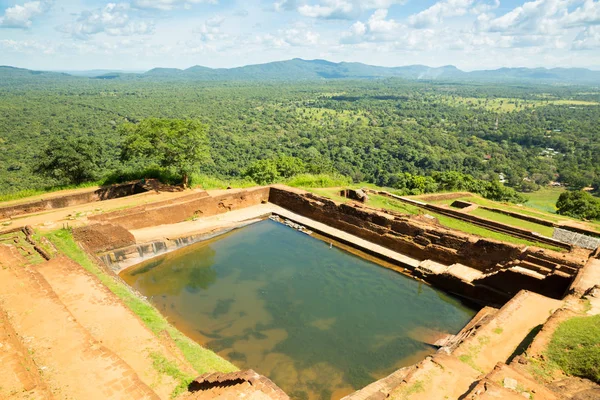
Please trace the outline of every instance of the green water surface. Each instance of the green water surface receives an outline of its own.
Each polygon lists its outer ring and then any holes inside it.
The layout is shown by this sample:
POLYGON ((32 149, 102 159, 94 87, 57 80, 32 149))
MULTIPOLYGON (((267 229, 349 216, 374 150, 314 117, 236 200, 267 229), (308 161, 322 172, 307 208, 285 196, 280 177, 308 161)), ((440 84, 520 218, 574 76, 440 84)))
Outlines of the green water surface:
POLYGON ((433 352, 433 348, 423 343, 439 332, 457 333, 476 312, 449 295, 397 273, 273 221, 267 220, 150 260, 124 272, 122 278, 147 297, 175 325, 189 336, 228 359, 242 369, 251 368, 269 377, 294 399, 337 399, 433 352))

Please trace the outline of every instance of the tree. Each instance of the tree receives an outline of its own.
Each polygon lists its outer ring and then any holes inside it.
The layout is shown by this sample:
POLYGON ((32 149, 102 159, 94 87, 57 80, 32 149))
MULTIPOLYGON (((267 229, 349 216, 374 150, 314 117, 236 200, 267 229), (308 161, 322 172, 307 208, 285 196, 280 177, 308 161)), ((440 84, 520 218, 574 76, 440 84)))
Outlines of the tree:
POLYGON ((306 168, 305 163, 300 159, 296 157, 290 156, 281 156, 275 160, 277 168, 278 173, 281 177, 288 178, 305 172, 306 168))
POLYGON ((98 166, 102 153, 102 146, 96 140, 89 138, 55 138, 49 142, 48 146, 38 155, 38 160, 33 169, 35 173, 54 179, 60 184, 77 184, 96 179, 98 172, 98 166))
POLYGON ((600 201, 589 193, 582 191, 566 191, 561 194, 556 204, 558 214, 570 216, 583 219, 596 219, 600 218, 600 201))
POLYGON ((277 168, 277 164, 274 160, 270 159, 256 161, 249 166, 245 172, 244 176, 250 177, 253 181, 261 185, 273 183, 279 176, 279 173, 277 168))
POLYGON ((189 176, 193 171, 198 171, 203 164, 210 160, 210 152, 207 135, 207 127, 196 120, 160 119, 153 118, 144 120, 137 124, 127 123, 121 127, 121 134, 125 135, 122 158, 128 160, 141 157, 173 171, 182 177, 183 186, 187 188, 189 181, 189 176))

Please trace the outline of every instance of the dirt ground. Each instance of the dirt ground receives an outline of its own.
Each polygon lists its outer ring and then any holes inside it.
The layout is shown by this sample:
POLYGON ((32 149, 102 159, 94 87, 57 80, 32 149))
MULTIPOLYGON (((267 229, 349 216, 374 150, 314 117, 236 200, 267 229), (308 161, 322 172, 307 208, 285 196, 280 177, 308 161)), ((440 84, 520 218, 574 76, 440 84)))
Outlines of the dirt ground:
MULTIPOLYGON (((0 399, 22 392, 39 393, 39 398, 83 399, 167 399, 178 382, 155 367, 154 362, 157 353, 191 375, 193 371, 172 346, 158 338, 95 277, 70 260, 60 256, 31 268, 13 247, 0 244, 0 362, 10 367, 10 373, 0 373, 0 399), (90 382, 94 382, 94 391, 90 390, 90 382)), ((423 361, 392 395, 396 398, 432 399, 464 394, 477 380, 494 369, 497 362, 506 362, 515 349, 534 327, 544 323, 550 314, 564 303, 531 292, 516 297, 473 337, 462 343, 452 356, 442 355, 423 361)), ((294 214, 271 204, 260 204, 250 207, 196 220, 132 230, 131 234, 137 243, 176 238, 219 227, 234 226, 240 222, 275 212, 318 231, 328 232, 333 228, 294 214)), ((30 225, 42 230, 53 230, 65 226, 80 226, 88 223, 88 216, 191 195, 191 191, 180 192, 148 193, 16 217, 7 228, 30 225)), ((393 259, 399 254, 362 240, 360 246, 393 259)), ((599 264, 592 263, 592 268, 580 279, 583 286, 598 279, 599 264)), ((395 261, 410 265, 419 263, 406 257, 395 261)), ((537 345, 545 348, 544 335, 540 335, 537 345)), ((556 325, 552 319, 547 331, 552 333, 556 325)), ((208 194, 217 195, 232 191, 218 190, 208 194)), ((590 302, 593 310, 600 307, 596 302, 590 302)), ((351 235, 335 232, 343 238, 351 235)))
POLYGON ((13 246, 0 245, 0 340, 0 357, 3 367, 0 376, 0 398, 57 399, 153 399, 169 399, 179 382, 154 365, 155 357, 167 360, 190 376, 195 373, 179 354, 175 354, 158 338, 106 287, 77 264, 62 256, 32 267, 13 246))
MULTIPOLYGON (((28 225, 44 230, 52 230, 60 228, 67 224, 72 227, 81 226, 87 223, 87 216, 118 210, 126 208, 145 204, 149 204, 161 201, 175 199, 183 196, 190 195, 194 191, 184 191, 182 192, 149 192, 121 198, 79 205, 32 214, 25 215, 21 215, 9 220, 0 221, 8 228, 20 227, 28 225)), ((70 192, 77 192, 85 189, 78 189, 70 192)), ((1 203, 4 205, 9 203, 1 203)))

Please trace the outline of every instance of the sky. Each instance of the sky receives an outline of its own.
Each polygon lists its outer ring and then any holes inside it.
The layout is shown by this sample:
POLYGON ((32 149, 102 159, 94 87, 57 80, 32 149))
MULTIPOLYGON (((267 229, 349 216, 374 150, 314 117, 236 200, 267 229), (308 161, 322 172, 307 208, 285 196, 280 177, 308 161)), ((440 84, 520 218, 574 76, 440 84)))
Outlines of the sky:
POLYGON ((32 69, 66 71, 100 69, 142 71, 157 67, 186 68, 196 65, 211 67, 233 67, 295 58, 361 62, 374 65, 397 66, 420 64, 431 66, 454 65, 464 70, 491 69, 503 67, 582 67, 600 70, 600 0, 248 0, 129 0, 109 2, 104 0, 0 0, 0 64, 32 69))

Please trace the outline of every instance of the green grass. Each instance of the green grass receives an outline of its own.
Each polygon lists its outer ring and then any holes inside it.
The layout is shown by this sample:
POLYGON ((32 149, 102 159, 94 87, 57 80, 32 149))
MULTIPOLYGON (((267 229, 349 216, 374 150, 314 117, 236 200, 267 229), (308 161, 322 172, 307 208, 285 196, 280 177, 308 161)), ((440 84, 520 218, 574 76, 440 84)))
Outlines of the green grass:
POLYGON ((560 252, 565 251, 560 248, 542 243, 530 241, 494 231, 460 220, 434 213, 428 213, 437 219, 440 224, 448 228, 483 237, 520 245, 535 246, 560 252))
POLYGON ((362 113, 349 110, 343 110, 339 111, 331 109, 323 108, 300 107, 295 110, 299 116, 307 119, 313 125, 319 126, 330 123, 340 122, 348 124, 357 124, 366 126, 369 122, 368 117, 362 113))
POLYGON ((55 187, 51 187, 43 189, 32 189, 15 192, 10 193, 0 194, 0 202, 4 202, 18 200, 30 197, 39 196, 47 194, 64 190, 68 190, 99 186, 103 183, 100 180, 95 182, 89 182, 77 185, 68 185, 55 187))
POLYGON ((549 213, 556 214, 556 203, 561 193, 562 193, 567 189, 560 187, 555 188, 541 188, 540 190, 530 193, 524 195, 529 199, 526 203, 527 206, 549 213))
POLYGON ((475 108, 484 108, 490 111, 509 113, 507 112, 520 111, 550 105, 577 106, 596 106, 600 104, 596 102, 569 99, 553 100, 549 99, 543 100, 528 100, 512 98, 484 98, 445 96, 441 99, 448 104, 455 106, 465 106, 475 108))
MULTIPOLYGON (((395 211, 405 214, 416 215, 424 213, 419 208, 385 196, 369 194, 366 205, 372 207, 395 211)), ((307 188, 308 191, 341 203, 345 203, 349 201, 349 199, 344 197, 339 194, 340 190, 339 188, 334 188, 329 187, 325 188, 307 188)), ((364 187, 364 185, 349 185, 348 187, 356 186, 357 187, 364 187)))
POLYGON ((561 323, 554 333, 547 350, 547 355, 550 361, 558 365, 567 374, 589 379, 600 384, 600 315, 585 317, 575 317, 561 323))
POLYGON ((350 201, 350 199, 344 197, 339 194, 340 190, 339 188, 305 188, 305 190, 323 197, 342 203, 346 203, 350 201))
MULTIPOLYGON (((294 187, 303 188, 327 188, 339 186, 348 186, 351 182, 350 178, 339 175, 319 174, 299 174, 287 179, 280 179, 273 183, 279 183, 294 187)), ((254 181, 248 178, 239 178, 223 179, 201 174, 192 174, 190 177, 191 187, 196 188, 211 189, 242 188, 252 187, 258 185, 254 181)))
MULTIPOLYGON (((478 196, 467 197, 463 197, 455 199, 448 199, 431 202, 433 204, 442 204, 449 205, 456 200, 461 200, 488 207, 517 213, 538 218, 555 223, 563 223, 571 221, 586 225, 590 229, 595 230, 600 232, 600 222, 585 222, 569 217, 556 214, 555 204, 559 195, 566 189, 562 188, 544 188, 537 192, 529 193, 524 195, 529 199, 525 205, 517 205, 508 203, 496 202, 482 198, 478 196)), ((539 229, 530 229, 541 233, 539 229)))
POLYGON ((372 207, 385 209, 399 212, 412 215, 418 215, 424 213, 418 207, 396 200, 390 198, 385 196, 377 195, 369 195, 369 198, 366 204, 372 207))
POLYGON ((301 174, 294 176, 289 179, 281 182, 289 186, 301 188, 326 188, 348 186, 351 182, 350 178, 340 175, 318 174, 301 174))
POLYGON ((475 359, 479 354, 481 350, 481 346, 485 344, 480 341, 480 345, 470 345, 467 350, 467 353, 463 354, 458 357, 460 361, 468 365, 475 370, 480 371, 478 372, 483 372, 481 368, 475 363, 475 359))
POLYGON ((235 366, 213 352, 204 348, 190 339, 175 328, 149 303, 138 296, 124 283, 107 273, 88 257, 84 250, 78 246, 69 230, 60 229, 43 235, 51 241, 58 250, 79 264, 94 275, 129 307, 146 325, 153 332, 158 336, 163 332, 167 333, 182 352, 185 357, 199 374, 213 371, 230 372, 238 370, 235 366))
MULTIPOLYGON (((436 218, 441 225, 447 228, 457 230, 466 233, 519 245, 535 246, 561 252, 565 250, 560 248, 542 243, 527 240, 490 230, 468 222, 431 212, 426 212, 436 218)), ((366 204, 372 207, 395 211, 406 214, 417 215, 424 212, 417 207, 385 196, 369 194, 369 199, 366 204)), ((350 200, 339 195, 339 189, 335 188, 310 188, 309 191, 327 198, 343 203, 350 200)), ((551 228, 536 224, 534 224, 536 227, 551 228)), ((490 213, 502 216, 502 214, 490 213)), ((522 220, 514 219, 519 222, 522 220)), ((468 200, 472 198, 464 198, 468 200)))
POLYGON ((212 189, 225 189, 229 187, 234 188, 245 188, 250 187, 258 185, 250 179, 239 178, 223 179, 215 177, 202 174, 192 174, 190 177, 190 186, 193 188, 201 188, 209 190, 212 189))
POLYGON ((195 377, 188 375, 180 370, 175 363, 171 362, 162 355, 151 351, 150 356, 153 361, 153 366, 159 373, 170 376, 179 383, 171 394, 171 398, 174 398, 183 393, 187 390, 188 385, 192 382, 195 377))
POLYGON ((552 237, 554 231, 553 227, 546 226, 516 218, 503 214, 490 211, 483 209, 475 209, 469 213, 469 214, 484 218, 501 223, 511 226, 526 229, 543 235, 548 237, 552 237))
POLYGON ((565 218, 552 213, 546 212, 545 211, 533 208, 528 208, 529 204, 526 202, 527 206, 517 205, 509 203, 497 202, 474 195, 470 197, 464 197, 453 199, 439 200, 430 203, 435 204, 440 204, 451 205, 456 200, 464 201, 491 208, 514 212, 535 217, 553 222, 559 222, 565 218))
POLYGON ((573 218, 556 214, 556 203, 561 193, 562 193, 567 189, 563 188, 543 188, 537 191, 527 194, 528 200, 526 204, 529 207, 544 211, 545 215, 544 218, 549 219, 553 216, 557 219, 553 222, 570 221, 575 221, 586 226, 590 229, 600 232, 600 221, 586 221, 586 222, 573 218))

